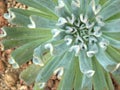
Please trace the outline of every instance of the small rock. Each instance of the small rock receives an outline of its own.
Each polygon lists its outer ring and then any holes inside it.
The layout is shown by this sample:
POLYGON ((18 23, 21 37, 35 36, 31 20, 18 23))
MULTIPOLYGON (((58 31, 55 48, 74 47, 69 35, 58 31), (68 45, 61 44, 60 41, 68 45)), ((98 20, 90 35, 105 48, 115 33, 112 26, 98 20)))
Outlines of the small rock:
POLYGON ((3 73, 5 70, 5 65, 1 59, 0 61, 0 73, 3 73))
POLYGON ((48 87, 52 88, 54 84, 53 80, 51 79, 50 79, 47 84, 48 87))
POLYGON ((19 90, 28 90, 28 87, 24 85, 22 86, 21 86, 19 90))
POLYGON ((51 79, 56 80, 57 79, 56 75, 52 75, 51 79))
POLYGON ((45 90, 52 90, 48 87, 45 87, 45 90))
POLYGON ((120 84, 117 88, 117 90, 120 90, 120 84))
POLYGON ((4 77, 5 81, 5 83, 6 83, 8 87, 14 86, 16 83, 18 79, 18 77, 16 73, 12 72, 7 72, 9 73, 6 73, 4 77))
POLYGON ((11 90, 17 90, 16 87, 11 87, 11 90))
POLYGON ((58 90, 56 89, 58 88, 54 87, 50 90, 58 90))
POLYGON ((60 81, 56 79, 55 82, 54 87, 57 88, 59 84, 60 81))
POLYGON ((12 49, 7 49, 9 50, 5 50, 5 54, 10 55, 12 51, 12 49))

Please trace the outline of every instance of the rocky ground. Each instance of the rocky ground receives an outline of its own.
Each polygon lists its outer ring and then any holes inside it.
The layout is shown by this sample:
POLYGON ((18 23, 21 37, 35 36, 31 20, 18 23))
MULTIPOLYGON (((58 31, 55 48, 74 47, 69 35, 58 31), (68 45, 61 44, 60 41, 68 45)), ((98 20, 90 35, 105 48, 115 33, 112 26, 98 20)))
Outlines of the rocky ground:
MULTIPOLYGON (((32 89, 34 84, 29 86, 26 85, 24 81, 23 83, 23 81, 19 79, 19 76, 20 72, 27 68, 31 63, 32 65, 32 62, 31 61, 25 64, 18 69, 13 69, 11 65, 8 63, 8 59, 11 53, 14 49, 11 49, 3 51, 2 46, 1 44, 0 47, 0 90, 34 90, 32 89)), ((7 22, 8 21, 3 18, 3 14, 7 12, 8 9, 12 7, 17 8, 21 8, 25 9, 28 7, 20 3, 16 2, 16 0, 0 0, 0 28, 4 26, 11 26, 9 27, 13 26, 7 22)), ((56 77, 57 76, 52 76, 48 82, 46 88, 45 86, 45 90, 58 90, 55 88, 57 88, 59 81, 56 77)), ((116 88, 116 90, 120 90, 119 86, 118 85, 114 79, 112 78, 114 85, 116 88)))

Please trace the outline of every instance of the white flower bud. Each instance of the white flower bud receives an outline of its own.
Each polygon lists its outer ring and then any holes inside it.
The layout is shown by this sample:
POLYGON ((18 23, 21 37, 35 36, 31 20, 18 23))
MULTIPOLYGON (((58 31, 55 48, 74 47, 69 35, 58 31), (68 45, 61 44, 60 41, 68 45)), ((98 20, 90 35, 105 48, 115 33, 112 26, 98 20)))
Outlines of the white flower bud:
POLYGON ((61 26, 65 24, 66 22, 67 24, 67 20, 65 18, 61 17, 58 19, 58 23, 55 25, 60 26, 61 26))
POLYGON ((78 56, 80 52, 80 46, 79 45, 76 45, 72 46, 69 50, 70 52, 75 51, 75 56, 78 56))
POLYGON ((64 68, 62 67, 57 68, 54 72, 54 75, 57 75, 57 77, 60 81, 64 72, 64 68))
POLYGON ((53 38, 57 37, 60 33, 60 30, 56 29, 54 29, 52 30, 53 38))
POLYGON ((36 28, 35 22, 33 20, 31 16, 30 18, 31 24, 28 24, 28 28, 36 28))
POLYGON ((52 44, 50 43, 49 43, 45 45, 45 49, 50 49, 50 54, 53 55, 53 51, 54 49, 52 44))

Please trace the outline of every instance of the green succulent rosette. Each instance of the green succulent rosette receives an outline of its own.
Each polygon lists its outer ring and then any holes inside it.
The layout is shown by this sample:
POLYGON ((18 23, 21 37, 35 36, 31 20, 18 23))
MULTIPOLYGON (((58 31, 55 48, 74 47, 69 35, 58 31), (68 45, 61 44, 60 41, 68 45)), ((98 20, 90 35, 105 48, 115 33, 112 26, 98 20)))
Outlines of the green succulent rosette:
POLYGON ((26 10, 14 8, 9 9, 9 13, 7 13, 3 16, 11 23, 17 27, 6 27, 2 28, 2 32, 0 35, 0 37, 6 37, 2 42, 5 49, 16 47, 16 50, 12 54, 9 63, 13 65, 14 68, 19 68, 19 66, 27 62, 32 59, 33 64, 21 73, 20 78, 26 81, 27 85, 35 82, 34 90, 43 90, 47 82, 52 75, 56 75, 59 80, 60 78, 60 83, 57 90, 93 90, 91 89, 98 90, 115 90, 111 79, 110 74, 120 83, 120 36, 119 37, 120 31, 120 0, 16 0, 28 6, 28 9, 26 10))

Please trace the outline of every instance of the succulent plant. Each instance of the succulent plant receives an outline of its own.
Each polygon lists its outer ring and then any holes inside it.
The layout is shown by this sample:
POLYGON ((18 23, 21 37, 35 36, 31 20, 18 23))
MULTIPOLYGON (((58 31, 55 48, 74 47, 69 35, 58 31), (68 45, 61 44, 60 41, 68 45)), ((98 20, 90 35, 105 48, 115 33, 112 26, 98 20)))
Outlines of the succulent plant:
POLYGON ((120 35, 119 37, 120 31, 120 0, 16 0, 28 6, 27 10, 11 8, 4 16, 11 24, 15 25, 15 27, 4 27, 0 33, 0 37, 6 37, 2 42, 5 49, 16 47, 16 49, 11 55, 9 62, 15 68, 19 68, 19 66, 27 62, 32 59, 33 64, 26 69, 26 70, 21 73, 20 78, 26 81, 27 85, 35 82, 34 90, 41 90, 45 88, 46 83, 53 74, 57 76, 58 79, 60 79, 60 83, 57 90, 93 90, 91 89, 98 90, 115 90, 111 79, 110 74, 120 83, 120 50, 119 52, 120 46, 120 35))

